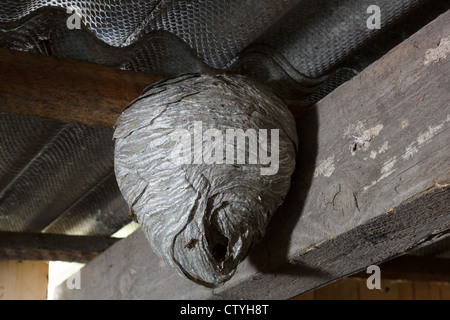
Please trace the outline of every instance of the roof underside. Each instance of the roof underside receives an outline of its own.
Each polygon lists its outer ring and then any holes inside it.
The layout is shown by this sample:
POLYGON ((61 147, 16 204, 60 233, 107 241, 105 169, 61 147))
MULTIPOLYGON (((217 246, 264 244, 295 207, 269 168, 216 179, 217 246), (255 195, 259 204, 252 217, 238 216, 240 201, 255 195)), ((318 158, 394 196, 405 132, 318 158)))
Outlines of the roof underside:
MULTIPOLYGON (((332 75, 320 91, 304 98, 309 103, 313 103, 344 82, 448 7, 445 1, 410 0, 394 1, 384 0, 376 1, 382 12, 382 30, 369 30, 365 22, 370 15, 366 11, 373 1, 369 0, 316 0, 178 1, 155 0, 145 1, 131 1, 31 0, 25 1, 5 0, 0 8, 0 47, 79 60, 135 71, 151 73, 168 77, 191 72, 212 73, 224 71, 245 74, 278 88, 300 89, 316 83, 316 79, 327 74, 332 75), (81 29, 68 29, 67 22, 75 11, 81 18, 81 29), (395 28, 389 28, 399 21, 408 21, 395 28), (418 14, 418 7, 427 9, 418 14)), ((74 235, 110 235, 129 222, 128 208, 116 184, 113 163, 114 143, 112 139, 113 129, 16 115, 0 112, 0 231, 31 232, 43 232, 74 235)))

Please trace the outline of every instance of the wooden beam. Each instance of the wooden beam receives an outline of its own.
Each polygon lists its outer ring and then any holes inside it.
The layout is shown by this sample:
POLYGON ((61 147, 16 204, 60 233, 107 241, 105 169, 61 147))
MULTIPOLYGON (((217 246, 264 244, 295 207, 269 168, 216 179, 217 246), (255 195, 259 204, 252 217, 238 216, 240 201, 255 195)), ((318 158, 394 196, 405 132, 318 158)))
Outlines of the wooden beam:
POLYGON ((415 248, 448 237, 450 228, 450 127, 449 89, 450 57, 449 53, 450 11, 441 16, 395 48, 350 81, 341 86, 303 114, 297 123, 300 140, 299 155, 291 189, 283 205, 271 220, 265 237, 239 266, 235 276, 223 286, 212 291, 180 277, 158 260, 140 231, 117 243, 94 259, 81 270, 81 290, 69 291, 62 286, 58 296, 63 298, 162 299, 287 299, 312 290, 365 269, 370 265, 382 263, 415 248))
POLYGON ((4 80, 0 82, 0 98, 2 102, 0 106, 0 111, 24 115, 28 115, 59 120, 66 122, 81 122, 89 125, 108 126, 113 126, 118 117, 131 101, 139 96, 146 87, 163 78, 162 77, 143 73, 139 73, 72 60, 61 59, 0 48, 0 72, 4 80))
POLYGON ((0 260, 17 260, 52 261, 88 262, 119 240, 115 238, 96 236, 73 236, 54 234, 12 232, 0 232, 0 260))

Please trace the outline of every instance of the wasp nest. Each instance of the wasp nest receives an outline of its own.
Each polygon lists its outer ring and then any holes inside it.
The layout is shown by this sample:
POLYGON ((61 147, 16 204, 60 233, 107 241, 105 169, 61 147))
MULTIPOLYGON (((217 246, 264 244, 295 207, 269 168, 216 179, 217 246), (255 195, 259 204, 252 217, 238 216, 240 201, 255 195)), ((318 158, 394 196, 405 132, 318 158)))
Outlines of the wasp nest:
POLYGON ((115 172, 120 190, 136 217, 154 251, 170 265, 186 277, 205 286, 214 287, 221 285, 232 277, 239 263, 245 258, 251 247, 263 237, 269 219, 283 201, 290 185, 290 178, 294 169, 297 144, 296 126, 293 117, 281 99, 270 90, 250 79, 241 76, 209 75, 185 75, 152 85, 122 113, 115 126, 115 172))

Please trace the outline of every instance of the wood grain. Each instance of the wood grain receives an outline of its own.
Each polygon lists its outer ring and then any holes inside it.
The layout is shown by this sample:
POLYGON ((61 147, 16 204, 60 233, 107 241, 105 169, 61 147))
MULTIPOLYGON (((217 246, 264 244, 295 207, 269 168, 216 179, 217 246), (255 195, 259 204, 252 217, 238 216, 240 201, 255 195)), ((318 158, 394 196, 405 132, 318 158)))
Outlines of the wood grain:
POLYGON ((0 261, 0 300, 47 300, 48 262, 24 261, 0 261))
POLYGON ((2 78, 0 85, 0 96, 2 101, 0 111, 60 120, 66 122, 80 122, 88 125, 113 126, 118 117, 131 101, 138 97, 146 87, 161 79, 159 76, 122 70, 114 68, 71 60, 61 59, 0 48, 0 71, 2 78))

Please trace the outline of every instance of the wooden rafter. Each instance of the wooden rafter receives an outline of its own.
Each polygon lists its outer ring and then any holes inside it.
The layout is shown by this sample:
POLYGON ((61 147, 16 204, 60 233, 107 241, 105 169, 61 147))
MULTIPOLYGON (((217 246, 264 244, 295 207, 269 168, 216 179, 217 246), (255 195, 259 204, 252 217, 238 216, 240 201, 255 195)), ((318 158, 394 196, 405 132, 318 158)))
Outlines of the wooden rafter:
POLYGON ((54 234, 11 232, 0 232, 0 260, 24 260, 47 261, 88 262, 115 243, 120 239, 115 238, 98 236, 74 236, 54 234))
POLYGON ((139 96, 146 87, 163 78, 161 77, 147 74, 121 70, 114 68, 71 60, 61 59, 0 48, 0 72, 2 76, 0 83, 0 111, 14 113, 20 115, 28 115, 59 120, 66 122, 80 122, 88 125, 113 126, 119 115, 128 105, 132 100, 139 96))

